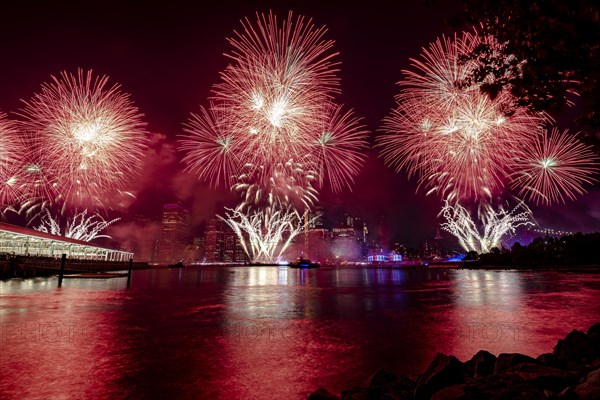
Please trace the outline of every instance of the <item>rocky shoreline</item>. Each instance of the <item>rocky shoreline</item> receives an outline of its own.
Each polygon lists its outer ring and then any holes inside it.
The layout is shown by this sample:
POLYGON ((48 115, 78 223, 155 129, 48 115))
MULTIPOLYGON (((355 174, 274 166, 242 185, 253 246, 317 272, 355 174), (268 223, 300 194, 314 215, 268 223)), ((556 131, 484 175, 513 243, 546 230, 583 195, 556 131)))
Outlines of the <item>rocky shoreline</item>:
POLYGON ((320 388, 308 396, 308 400, 405 400, 413 399, 452 400, 497 399, 542 399, 585 400, 600 399, 600 323, 596 323, 585 332, 574 330, 558 342, 551 353, 546 353, 535 358, 517 353, 504 353, 496 356, 484 350, 479 351, 468 361, 463 363, 455 357, 438 353, 425 371, 416 380, 381 369, 375 372, 363 385, 343 390, 340 397, 320 388))

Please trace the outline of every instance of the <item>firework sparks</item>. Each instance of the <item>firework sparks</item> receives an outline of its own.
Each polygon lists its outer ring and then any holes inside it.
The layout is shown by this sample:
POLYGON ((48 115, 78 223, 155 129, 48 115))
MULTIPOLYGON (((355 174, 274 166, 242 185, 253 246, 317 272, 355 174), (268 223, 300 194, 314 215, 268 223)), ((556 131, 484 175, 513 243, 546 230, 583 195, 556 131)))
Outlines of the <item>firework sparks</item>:
POLYGON ((15 205, 22 200, 24 193, 24 182, 23 171, 25 155, 25 147, 15 123, 7 118, 5 114, 0 113, 0 214, 5 207, 7 207, 15 205))
POLYGON ((322 187, 327 180, 334 192, 350 186, 365 158, 367 132, 351 111, 345 111, 332 100, 339 91, 335 53, 331 52, 333 41, 324 39, 326 28, 315 28, 311 21, 291 14, 282 23, 272 14, 257 14, 256 25, 245 19, 242 23, 242 31, 229 40, 234 50, 227 56, 233 61, 221 74, 221 82, 214 86, 214 94, 209 109, 192 116, 184 128, 186 134, 180 141, 180 148, 186 153, 184 158, 188 169, 212 184, 225 183, 242 196, 241 204, 229 212, 226 221, 238 235, 242 243, 248 236, 247 253, 251 259, 272 260, 289 242, 302 228, 299 210, 308 210, 317 199, 316 185, 322 187))
POLYGON ((99 234, 110 225, 121 219, 117 218, 108 221, 98 214, 94 214, 87 216, 87 209, 74 215, 73 217, 67 220, 63 230, 61 226, 59 217, 54 218, 48 209, 45 209, 45 213, 42 217, 39 226, 34 228, 38 231, 51 234, 88 242, 98 238, 109 238, 111 236, 99 234))
POLYGON ((102 197, 116 189, 121 189, 138 173, 141 158, 146 147, 146 131, 141 115, 131 101, 129 95, 121 92, 119 85, 108 86, 108 77, 93 77, 92 73, 79 70, 77 76, 64 72, 58 77, 53 77, 53 81, 42 85, 41 91, 26 102, 20 114, 25 118, 24 128, 32 137, 34 161, 31 165, 42 171, 52 185, 52 189, 62 201, 78 204, 86 204, 92 202, 103 203, 102 197))
POLYGON ((598 170, 598 156, 593 152, 592 148, 580 142, 576 136, 569 134, 567 130, 561 132, 554 127, 550 132, 544 131, 527 143, 522 156, 518 157, 514 166, 513 185, 519 190, 519 194, 538 204, 564 203, 567 198, 574 200, 576 195, 586 193, 582 184, 590 184, 598 181, 591 176, 598 170))
MULTIPOLYGON (((240 159, 253 165, 267 166, 281 163, 280 154, 293 158, 307 153, 311 137, 315 132, 323 115, 327 113, 332 94, 339 91, 334 59, 336 54, 329 54, 334 42, 323 39, 326 28, 316 29, 310 21, 306 22, 302 16, 294 20, 291 13, 281 24, 273 14, 265 15, 257 14, 256 28, 248 19, 242 20, 243 33, 237 33, 229 41, 233 48, 232 54, 227 55, 234 61, 221 74, 222 82, 215 86, 215 108, 229 116, 227 126, 243 144, 237 148, 242 153, 240 159)), ((270 171, 266 168, 267 177, 270 171)))
POLYGON ((227 209, 226 218, 219 217, 228 224, 237 235, 244 250, 252 262, 272 262, 279 259, 282 253, 287 249, 294 239, 311 221, 306 222, 300 213, 291 206, 280 208, 273 206, 257 210, 252 210, 245 212, 238 209, 227 209))
POLYGON ((301 160, 305 167, 317 173, 319 186, 327 179, 335 192, 350 185, 365 157, 364 152, 367 146, 366 131, 351 111, 344 112, 332 102, 333 95, 339 92, 336 64, 333 60, 336 54, 330 52, 333 42, 324 39, 325 28, 318 29, 301 17, 294 19, 291 14, 281 24, 274 15, 258 15, 255 28, 247 19, 242 22, 243 33, 237 33, 230 41, 234 49, 229 56, 233 61, 221 75, 223 81, 215 86, 214 96, 208 110, 202 109, 201 114, 192 116, 184 128, 185 135, 180 141, 180 147, 186 154, 184 158, 188 169, 212 184, 223 182, 230 185, 234 179, 252 167, 256 169, 251 175, 267 186, 278 168, 290 160, 301 160))
POLYGON ((312 143, 310 150, 312 154, 311 160, 315 165, 319 180, 319 185, 322 186, 325 178, 329 181, 334 192, 341 191, 343 187, 351 187, 354 178, 359 172, 365 158, 365 152, 368 146, 365 139, 368 133, 358 118, 354 116, 352 111, 343 112, 339 106, 332 109, 326 120, 317 132, 316 142, 312 143))
POLYGON ((501 245, 501 239, 508 234, 514 234, 516 228, 525 225, 534 225, 529 221, 532 217, 531 211, 524 202, 520 201, 517 206, 510 210, 500 206, 497 211, 489 204, 483 204, 478 214, 478 221, 482 228, 480 229, 477 223, 472 217, 470 212, 464 207, 458 203, 452 204, 447 200, 440 213, 447 221, 440 226, 445 230, 455 236, 458 240, 460 245, 467 251, 475 251, 478 253, 486 253, 495 247, 499 248, 501 245))
POLYGON ((225 118, 221 116, 219 112, 212 107, 208 110, 202 107, 201 114, 192 114, 188 123, 184 125, 184 131, 188 134, 180 140, 180 148, 185 154, 183 160, 187 165, 186 169, 191 172, 197 174, 198 178, 208 180, 214 186, 223 181, 231 185, 235 176, 239 174, 240 166, 238 160, 239 150, 235 147, 238 143, 231 132, 224 126, 225 118))
POLYGON ((413 71, 404 71, 405 80, 399 83, 404 88, 396 98, 397 107, 384 121, 385 134, 380 137, 377 145, 382 148, 382 156, 387 164, 398 171, 405 168, 412 175, 419 175, 419 185, 427 188, 429 193, 436 192, 455 200, 492 196, 502 191, 515 145, 527 139, 532 131, 548 118, 544 115, 533 115, 523 108, 516 108, 507 113, 507 106, 515 102, 505 90, 494 99, 481 92, 480 87, 475 85, 464 87, 460 84, 473 70, 475 64, 461 62, 462 58, 483 41, 492 42, 491 38, 481 37, 476 34, 464 33, 462 37, 446 38, 437 41, 423 51, 422 60, 413 60, 413 71))
POLYGON ((272 174, 267 182, 257 183, 256 175, 261 175, 261 172, 252 166, 248 166, 248 172, 240 175, 236 184, 232 187, 232 191, 236 192, 241 195, 242 201, 236 209, 241 210, 249 208, 272 207, 270 206, 283 207, 291 205, 296 209, 309 209, 317 199, 317 193, 312 184, 316 178, 314 172, 309 170, 305 170, 303 164, 289 160, 285 163, 273 166, 272 174))

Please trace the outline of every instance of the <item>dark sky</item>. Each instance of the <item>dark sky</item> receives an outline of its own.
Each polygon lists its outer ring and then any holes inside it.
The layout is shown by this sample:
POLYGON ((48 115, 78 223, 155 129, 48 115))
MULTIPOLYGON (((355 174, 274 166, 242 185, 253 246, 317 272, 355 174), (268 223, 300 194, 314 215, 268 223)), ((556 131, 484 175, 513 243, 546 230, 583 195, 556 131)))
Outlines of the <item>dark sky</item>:
MULTIPOLYGON (((271 9, 282 17, 290 10, 312 18, 317 26, 326 25, 329 29, 327 37, 336 41, 335 50, 340 52, 342 94, 338 100, 361 116, 369 130, 376 131, 393 105, 401 69, 408 67, 410 57, 417 57, 421 48, 448 30, 445 20, 461 11, 461 1, 438 1, 434 6, 424 6, 422 1, 239 1, 218 0, 209 2, 146 2, 136 5, 117 2, 80 2, 36 5, 30 2, 14 2, 2 6, 0 26, 2 45, 0 68, 0 111, 12 113, 20 108, 20 99, 28 99, 50 76, 63 70, 74 71, 79 67, 111 76, 111 82, 119 82, 145 115, 154 141, 140 183, 138 198, 129 211, 158 216, 163 202, 181 199, 192 208, 197 224, 213 212, 218 202, 227 202, 229 197, 226 189, 214 190, 182 173, 173 141, 191 112, 197 112, 200 104, 206 105, 211 86, 219 80, 218 72, 228 64, 222 53, 230 51, 226 38, 238 27, 241 18, 271 9)), ((352 192, 337 194, 322 190, 322 203, 332 216, 349 211, 373 223, 383 218, 389 237, 414 245, 435 233, 440 202, 436 197, 415 192, 415 180, 408 181, 404 173, 394 174, 373 154, 369 159, 352 192)), ((596 191, 565 207, 541 210, 535 215, 542 225, 575 230, 600 230, 600 191, 596 191)))

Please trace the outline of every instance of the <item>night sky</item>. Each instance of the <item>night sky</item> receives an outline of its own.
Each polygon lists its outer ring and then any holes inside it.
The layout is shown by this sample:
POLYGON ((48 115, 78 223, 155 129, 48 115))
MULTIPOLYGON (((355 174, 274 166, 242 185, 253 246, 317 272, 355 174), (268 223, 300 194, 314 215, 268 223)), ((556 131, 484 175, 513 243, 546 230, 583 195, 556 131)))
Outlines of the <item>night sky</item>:
MULTIPOLYGON (((31 3, 3 5, 1 14, 2 61, 0 65, 0 112, 13 113, 21 107, 20 99, 28 99, 49 78, 63 70, 75 72, 77 68, 93 69, 96 74, 109 75, 112 83, 119 83, 145 115, 151 135, 151 145, 142 175, 136 185, 138 196, 128 213, 158 217, 163 203, 180 199, 191 208, 195 224, 199 224, 214 212, 218 204, 227 204, 233 199, 225 188, 215 189, 183 173, 174 141, 191 112, 199 112, 199 104, 206 105, 212 85, 219 81, 219 73, 228 63, 223 53, 231 51, 226 39, 240 26, 239 20, 246 16, 254 20, 254 13, 272 10, 281 17, 289 10, 313 18, 315 25, 328 27, 326 38, 336 40, 334 49, 340 53, 342 95, 337 99, 364 118, 365 125, 376 135, 382 119, 394 105, 393 97, 399 91, 395 83, 401 79, 401 70, 409 66, 409 58, 418 56, 420 49, 441 34, 450 32, 445 21, 461 11, 461 1, 438 1, 432 6, 425 6, 423 1, 358 2, 338 1, 216 1, 190 4, 174 1, 151 4, 127 5, 105 1, 35 5, 31 3)), ((434 234, 439 221, 436 216, 441 204, 437 197, 416 192, 416 179, 408 180, 405 173, 394 174, 372 153, 352 191, 334 195, 324 188, 321 192, 321 203, 333 218, 349 212, 362 217, 374 226, 382 217, 388 238, 414 245, 434 234)), ((537 221, 544 227, 586 232, 600 229, 600 189, 597 184, 590 193, 564 206, 549 208, 532 208, 537 221)), ((569 119, 567 113, 558 120, 567 128, 569 119)))

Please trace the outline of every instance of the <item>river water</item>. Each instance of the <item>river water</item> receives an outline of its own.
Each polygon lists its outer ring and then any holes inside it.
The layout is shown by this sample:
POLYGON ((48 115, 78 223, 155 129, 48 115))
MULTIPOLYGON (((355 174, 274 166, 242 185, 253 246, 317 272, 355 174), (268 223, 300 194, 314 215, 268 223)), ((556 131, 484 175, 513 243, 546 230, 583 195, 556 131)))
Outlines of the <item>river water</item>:
POLYGON ((538 272, 453 270, 412 270, 357 268, 326 268, 303 270, 274 267, 228 267, 142 270, 133 272, 131 288, 126 289, 126 278, 102 280, 69 279, 57 288, 57 277, 0 281, 1 350, 0 355, 0 399, 135 399, 158 398, 197 399, 302 399, 321 385, 334 393, 361 383, 380 366, 415 377, 425 369, 436 352, 450 353, 465 361, 482 348, 494 353, 519 352, 534 356, 551 351, 557 340, 573 329, 585 330, 600 318, 600 274, 538 272))

